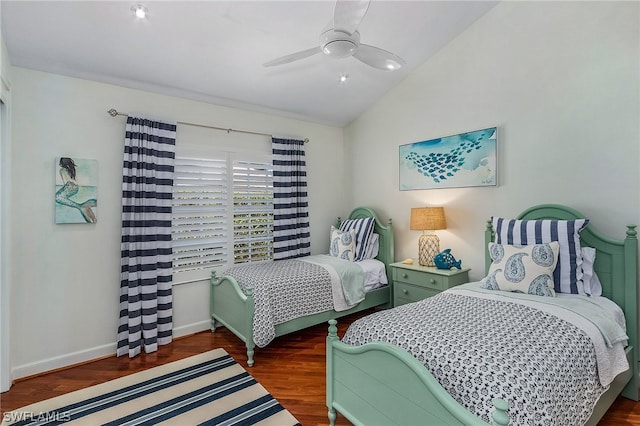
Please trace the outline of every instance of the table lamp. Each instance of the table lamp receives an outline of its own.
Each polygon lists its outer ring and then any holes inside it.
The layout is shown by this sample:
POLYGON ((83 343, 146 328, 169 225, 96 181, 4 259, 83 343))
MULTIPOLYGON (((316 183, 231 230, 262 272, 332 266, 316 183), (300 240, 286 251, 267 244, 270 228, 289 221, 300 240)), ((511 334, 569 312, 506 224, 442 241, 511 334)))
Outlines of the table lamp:
POLYGON ((419 264, 423 266, 435 266, 433 259, 436 254, 440 252, 439 243, 439 237, 432 231, 446 229, 446 224, 443 207, 421 207, 421 208, 411 208, 410 230, 419 230, 423 231, 418 243, 419 255, 419 264))

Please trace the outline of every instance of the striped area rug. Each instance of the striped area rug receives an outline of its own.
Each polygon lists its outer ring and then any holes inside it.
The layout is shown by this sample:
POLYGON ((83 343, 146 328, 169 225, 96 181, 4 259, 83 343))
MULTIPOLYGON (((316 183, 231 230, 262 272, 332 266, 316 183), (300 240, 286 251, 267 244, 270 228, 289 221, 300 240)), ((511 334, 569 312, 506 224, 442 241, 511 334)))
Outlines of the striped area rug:
POLYGON ((276 400, 223 349, 217 349, 134 374, 27 406, 4 415, 2 425, 52 425, 56 424, 97 425, 153 425, 157 424, 186 426, 195 425, 271 425, 276 426, 299 425, 298 421, 276 400))

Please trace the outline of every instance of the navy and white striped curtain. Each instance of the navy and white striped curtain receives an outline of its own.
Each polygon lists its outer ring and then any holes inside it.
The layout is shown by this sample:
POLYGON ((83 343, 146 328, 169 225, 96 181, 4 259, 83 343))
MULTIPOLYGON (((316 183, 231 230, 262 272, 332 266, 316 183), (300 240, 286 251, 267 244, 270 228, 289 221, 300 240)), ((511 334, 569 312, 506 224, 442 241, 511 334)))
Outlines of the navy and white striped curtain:
POLYGON ((120 321, 118 330, 117 357, 128 353, 131 358, 143 350, 147 353, 156 351, 158 346, 172 342, 172 253, 171 242, 172 192, 174 168, 176 123, 165 123, 131 116, 127 118, 124 153, 122 197, 121 278, 120 301, 120 321))
POLYGON ((297 140, 272 138, 273 171, 274 211, 274 260, 280 260, 310 255, 310 235, 308 213, 307 178, 304 145, 304 141, 297 140))

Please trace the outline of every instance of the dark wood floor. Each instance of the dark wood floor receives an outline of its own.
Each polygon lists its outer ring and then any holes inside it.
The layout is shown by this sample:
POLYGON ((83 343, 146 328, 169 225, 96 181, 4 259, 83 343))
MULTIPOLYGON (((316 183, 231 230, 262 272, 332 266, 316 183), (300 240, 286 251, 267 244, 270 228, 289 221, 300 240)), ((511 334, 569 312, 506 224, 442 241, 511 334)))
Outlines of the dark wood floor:
MULTIPOLYGON (((325 347, 326 325, 319 325, 306 330, 278 338, 264 350, 256 349, 256 366, 247 369, 245 349, 242 343, 223 327, 214 332, 203 332, 176 340, 170 345, 162 347, 157 353, 139 356, 133 359, 112 357, 22 380, 17 381, 8 392, 0 394, 0 411, 4 413, 36 402, 143 370, 213 349, 222 347, 243 366, 286 408, 305 426, 328 425, 325 401, 325 347)), ((600 424, 604 426, 625 425, 640 425, 640 404, 619 397, 600 424)), ((347 325, 359 315, 340 320, 340 336, 344 333, 347 325)), ((338 425, 350 425, 343 417, 338 417, 338 425)))

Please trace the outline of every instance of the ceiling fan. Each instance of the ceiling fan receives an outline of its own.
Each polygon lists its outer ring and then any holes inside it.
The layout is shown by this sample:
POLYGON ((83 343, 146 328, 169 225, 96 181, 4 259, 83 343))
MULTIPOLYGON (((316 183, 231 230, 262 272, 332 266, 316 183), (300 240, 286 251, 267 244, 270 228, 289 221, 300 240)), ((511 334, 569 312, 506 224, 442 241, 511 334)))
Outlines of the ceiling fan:
POLYGON ((393 71, 401 68, 405 63, 401 58, 394 54, 380 48, 360 43, 360 34, 357 30, 369 7, 370 0, 336 0, 333 20, 320 35, 320 42, 319 46, 281 57, 263 64, 266 67, 275 66, 289 63, 321 53, 333 58, 346 58, 351 56, 372 67, 386 71, 393 71))

